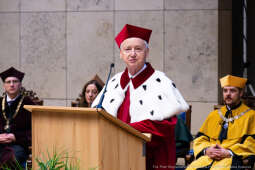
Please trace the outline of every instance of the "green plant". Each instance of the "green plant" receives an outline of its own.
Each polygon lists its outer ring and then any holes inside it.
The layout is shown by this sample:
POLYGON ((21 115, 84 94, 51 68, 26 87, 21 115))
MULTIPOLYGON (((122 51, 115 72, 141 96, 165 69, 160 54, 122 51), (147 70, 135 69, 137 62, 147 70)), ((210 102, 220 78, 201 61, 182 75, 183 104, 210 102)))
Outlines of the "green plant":
MULTIPOLYGON (((67 151, 57 153, 56 149, 53 149, 52 155, 47 149, 46 155, 42 153, 42 157, 36 158, 36 161, 39 167, 38 170, 79 170, 79 161, 73 157, 71 157, 69 156, 67 151)), ((9 167, 6 163, 6 165, 0 165, 0 169, 9 170, 14 170, 13 167, 9 167)), ((21 166, 17 161, 16 163, 15 170, 25 170, 21 166)), ((89 168, 89 170, 96 170, 99 168, 97 167, 93 168, 89 168)), ((27 166, 25 169, 26 170, 28 170, 27 166)))
POLYGON ((79 170, 79 163, 77 159, 68 156, 68 152, 62 152, 58 153, 55 148, 52 154, 49 153, 49 151, 47 151, 47 156, 43 155, 42 154, 43 158, 36 158, 36 161, 39 167, 39 170, 75 170, 79 170))

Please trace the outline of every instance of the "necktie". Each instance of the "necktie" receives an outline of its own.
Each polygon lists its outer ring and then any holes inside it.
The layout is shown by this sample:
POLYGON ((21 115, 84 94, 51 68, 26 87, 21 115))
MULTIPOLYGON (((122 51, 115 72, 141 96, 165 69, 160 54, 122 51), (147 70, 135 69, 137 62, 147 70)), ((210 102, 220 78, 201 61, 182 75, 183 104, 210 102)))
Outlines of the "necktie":
POLYGON ((129 112, 130 102, 130 97, 129 86, 126 92, 125 97, 122 104, 121 105, 118 110, 117 118, 121 120, 126 123, 130 123, 130 116, 129 112))
MULTIPOLYGON (((221 142, 227 138, 228 124, 227 122, 223 121, 221 131, 218 139, 221 141, 219 142, 221 142)), ((227 118, 230 116, 228 115, 232 115, 232 111, 228 109, 225 115, 226 119, 227 118)))
POLYGON ((11 100, 7 102, 9 107, 10 106, 14 103, 14 100, 11 100))

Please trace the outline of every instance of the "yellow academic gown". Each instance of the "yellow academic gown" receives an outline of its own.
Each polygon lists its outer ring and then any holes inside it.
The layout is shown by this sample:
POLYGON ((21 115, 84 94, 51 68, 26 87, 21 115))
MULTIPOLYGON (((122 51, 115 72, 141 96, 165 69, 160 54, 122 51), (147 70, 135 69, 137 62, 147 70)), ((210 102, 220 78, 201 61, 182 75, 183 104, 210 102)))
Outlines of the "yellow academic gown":
POLYGON ((232 110, 232 116, 240 115, 242 112, 246 112, 233 122, 228 124, 228 129, 227 138, 221 142, 218 138, 221 131, 222 126, 221 125, 223 121, 219 113, 221 111, 222 115, 226 115, 225 114, 227 110, 226 106, 221 107, 219 112, 217 109, 210 113, 206 120, 203 124, 194 142, 193 148, 196 160, 189 165, 187 169, 198 169, 203 167, 210 166, 204 169, 218 169, 225 170, 237 167, 237 168, 241 166, 241 159, 249 157, 255 157, 255 111, 251 109, 244 104, 242 104, 237 108, 232 110), (215 145, 215 144, 219 144, 223 147, 232 151, 234 155, 230 158, 226 158, 222 160, 218 161, 210 159, 208 156, 204 155, 203 150, 208 147, 215 145))

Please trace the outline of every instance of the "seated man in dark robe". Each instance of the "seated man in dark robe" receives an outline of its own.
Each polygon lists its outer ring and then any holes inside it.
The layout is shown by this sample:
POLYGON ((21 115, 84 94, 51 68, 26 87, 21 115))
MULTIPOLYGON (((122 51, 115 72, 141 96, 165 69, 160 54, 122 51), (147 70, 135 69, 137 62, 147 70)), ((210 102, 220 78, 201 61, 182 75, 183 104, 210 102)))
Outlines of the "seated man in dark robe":
MULTIPOLYGON (((149 55, 149 49, 148 45, 150 37, 152 31, 148 29, 127 24, 117 36, 115 39, 120 50, 120 57, 126 65, 125 71, 117 74, 109 81, 103 103, 103 108, 109 113, 143 133, 152 133, 152 138, 151 142, 147 143, 146 156, 146 170, 167 170, 175 168, 175 141, 174 128, 177 120, 175 115, 185 111, 190 107, 187 104, 173 82, 163 73, 154 69, 146 60, 149 55)), ((93 103, 92 108, 98 104, 104 90, 102 90, 93 103)))
POLYGON ((3 87, 5 91, 3 97, 0 98, 0 167, 6 166, 11 167, 16 166, 18 162, 18 164, 22 166, 26 160, 28 156, 29 152, 28 146, 31 146, 31 113, 23 108, 24 105, 31 105, 34 103, 30 99, 21 93, 22 80, 25 74, 21 72, 12 67, 7 70, 1 73, 0 72, 0 76, 3 82, 3 87))

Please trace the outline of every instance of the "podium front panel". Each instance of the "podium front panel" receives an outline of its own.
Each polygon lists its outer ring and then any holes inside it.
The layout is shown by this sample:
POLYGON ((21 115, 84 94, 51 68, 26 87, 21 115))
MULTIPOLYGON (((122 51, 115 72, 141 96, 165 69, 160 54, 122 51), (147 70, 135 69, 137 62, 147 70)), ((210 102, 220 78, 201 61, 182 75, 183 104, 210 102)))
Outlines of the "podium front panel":
POLYGON ((73 160, 79 162, 79 168, 82 170, 87 170, 91 168, 97 168, 97 170, 145 170, 145 157, 143 149, 144 147, 145 141, 149 141, 149 138, 143 135, 139 132, 121 121, 113 117, 104 111, 99 112, 96 109, 82 108, 39 106, 30 106, 28 105, 24 107, 32 112, 32 165, 34 170, 39 168, 35 159, 47 157, 48 152, 51 154, 55 152, 61 154, 68 154, 69 161, 73 160))

